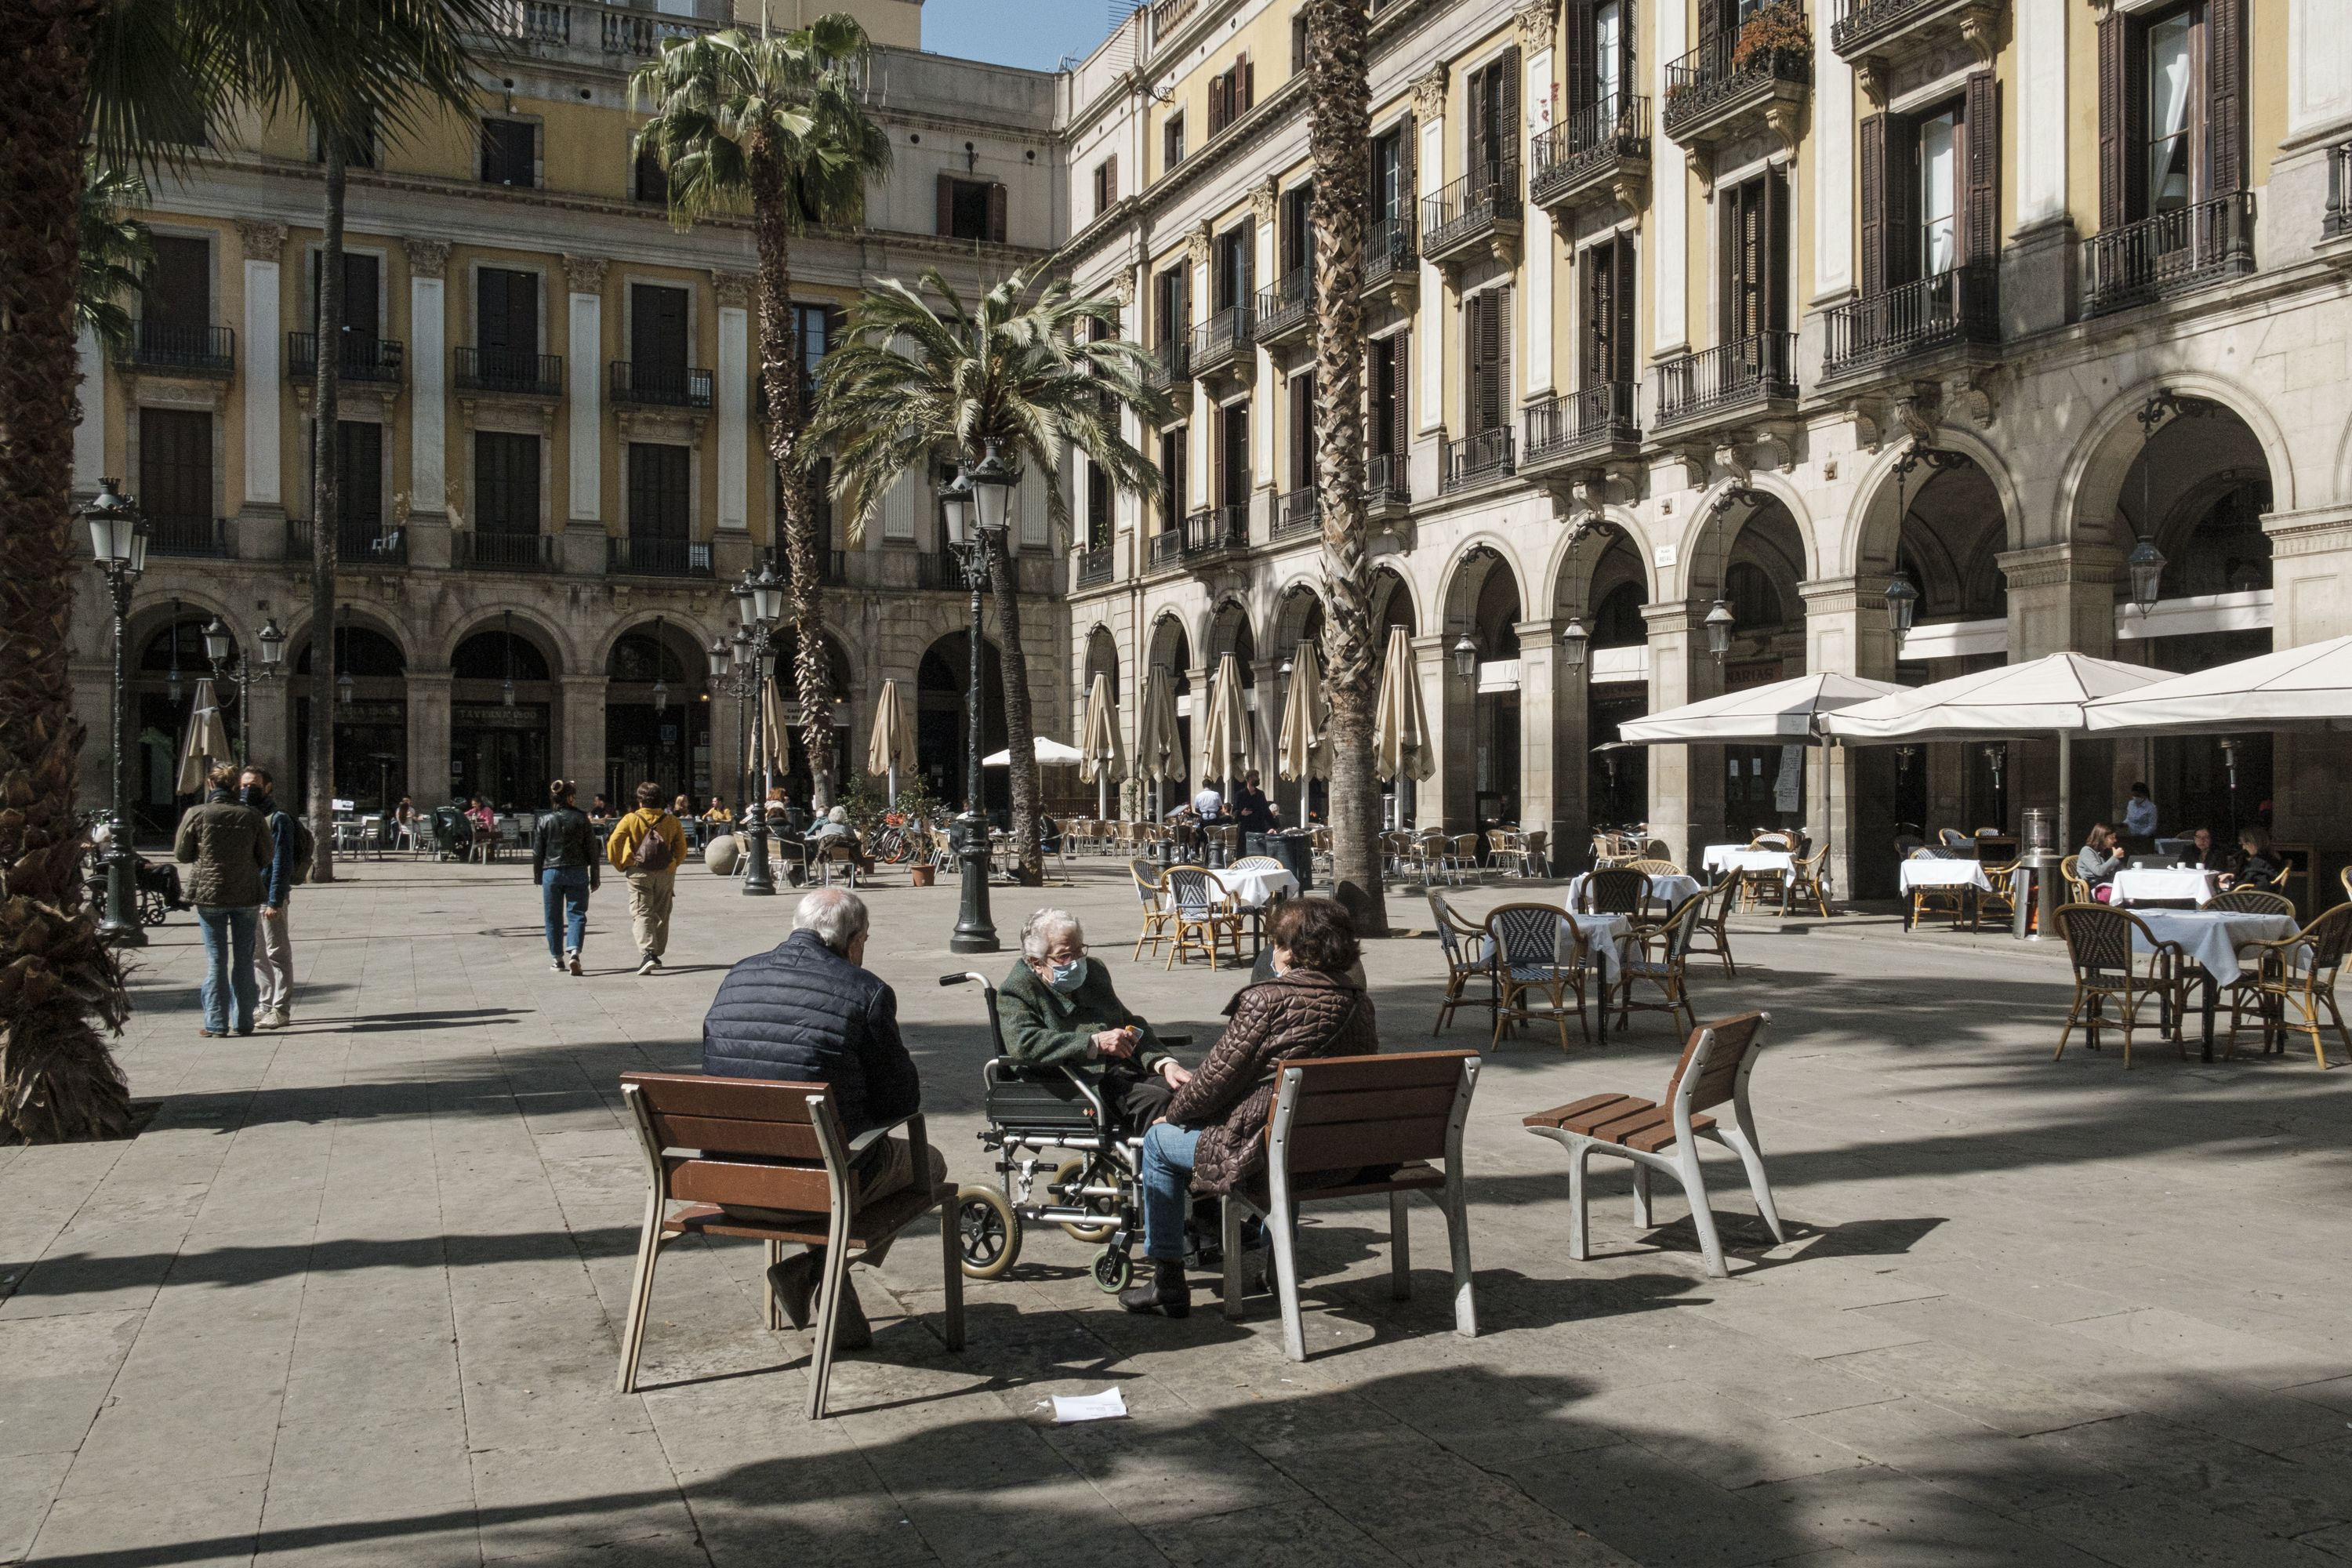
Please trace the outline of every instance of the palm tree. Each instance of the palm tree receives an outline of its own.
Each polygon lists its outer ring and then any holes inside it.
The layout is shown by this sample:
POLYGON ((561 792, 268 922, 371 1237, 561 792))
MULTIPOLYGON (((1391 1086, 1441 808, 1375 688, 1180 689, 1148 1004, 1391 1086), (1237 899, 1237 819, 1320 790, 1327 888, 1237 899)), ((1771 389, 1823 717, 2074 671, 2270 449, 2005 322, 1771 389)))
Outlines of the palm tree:
MULTIPOLYGON (((1151 360, 1146 348, 1116 335, 1120 307, 1113 298, 1076 296, 1065 279, 1034 289, 1029 276, 1016 272, 969 306, 936 270, 926 269, 914 288, 890 279, 866 292, 850 310, 843 339, 823 363, 820 404, 809 434, 833 460, 833 491, 856 542, 890 487, 908 469, 923 470, 942 447, 968 466, 996 443, 1013 467, 1044 482, 1051 523, 1066 529, 1070 511, 1061 479, 1066 458, 1074 452, 1098 466, 1118 490, 1149 494, 1160 486, 1159 470, 1120 431, 1119 411, 1127 407, 1153 424, 1174 417, 1174 404, 1147 378, 1151 360)), ((987 563, 998 610, 1012 789, 1012 832, 1022 849, 1024 878, 1042 880, 1034 737, 1013 562, 992 548, 987 563)))
POLYGON ((87 847, 76 796, 84 730, 74 715, 69 668, 76 561, 70 548, 72 453, 79 374, 75 300, 79 288, 86 147, 107 167, 142 170, 185 162, 205 138, 226 134, 239 106, 297 98, 321 125, 412 125, 419 90, 453 103, 471 89, 462 29, 488 22, 493 0, 0 0, 0 37, 7 38, 10 89, 0 97, 0 1122, 29 1139, 59 1140, 118 1133, 129 1123, 127 1086, 106 1045, 129 1011, 117 961, 100 942, 80 873, 87 847))
POLYGON ((148 205, 148 188, 140 177, 90 161, 81 200, 75 309, 76 329, 90 332, 110 349, 129 342, 133 321, 124 299, 142 291, 153 259, 152 238, 146 225, 129 214, 148 205))
POLYGON ((750 206, 757 257, 761 383, 767 394, 769 448, 779 473, 800 721, 814 784, 813 806, 820 811, 831 805, 834 740, 815 512, 801 447, 805 416, 803 353, 792 300, 791 240, 809 225, 850 226, 861 220, 866 180, 886 178, 892 163, 888 135, 865 114, 857 91, 871 47, 861 26, 847 16, 833 13, 799 31, 751 37, 737 29, 666 43, 659 58, 640 68, 631 79, 632 102, 652 101, 655 116, 635 140, 638 150, 652 149, 667 175, 667 210, 680 230, 712 214, 750 206))
POLYGON ((1306 0, 1309 147, 1312 167, 1316 366, 1314 424, 1327 602, 1325 648, 1332 752, 1329 789, 1335 891, 1366 936, 1385 935, 1387 927, 1378 842, 1379 791, 1371 744, 1379 651, 1372 626, 1369 531, 1362 485, 1364 340, 1360 297, 1370 182, 1370 100, 1366 61, 1368 15, 1360 0, 1306 0))

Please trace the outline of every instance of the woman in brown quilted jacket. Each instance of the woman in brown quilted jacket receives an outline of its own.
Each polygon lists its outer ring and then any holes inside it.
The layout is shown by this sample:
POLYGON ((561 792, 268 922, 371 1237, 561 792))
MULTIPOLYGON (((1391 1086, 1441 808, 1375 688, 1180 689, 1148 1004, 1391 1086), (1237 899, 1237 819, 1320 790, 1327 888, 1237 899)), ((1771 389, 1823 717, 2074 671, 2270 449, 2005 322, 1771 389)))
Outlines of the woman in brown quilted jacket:
POLYGON ((1371 1001, 1347 975, 1360 953, 1352 919, 1332 900, 1301 897, 1283 901, 1268 923, 1276 978, 1241 992, 1231 1025, 1143 1141, 1141 1173, 1147 1255, 1152 1264, 1152 1277, 1121 1293, 1120 1302, 1129 1312, 1163 1311, 1174 1318, 1189 1313, 1189 1287, 1182 1265, 1188 1187, 1203 1195, 1221 1195, 1251 1180, 1265 1163, 1264 1134, 1274 1100, 1276 1065, 1290 1058, 1372 1054, 1380 1049, 1371 1001))

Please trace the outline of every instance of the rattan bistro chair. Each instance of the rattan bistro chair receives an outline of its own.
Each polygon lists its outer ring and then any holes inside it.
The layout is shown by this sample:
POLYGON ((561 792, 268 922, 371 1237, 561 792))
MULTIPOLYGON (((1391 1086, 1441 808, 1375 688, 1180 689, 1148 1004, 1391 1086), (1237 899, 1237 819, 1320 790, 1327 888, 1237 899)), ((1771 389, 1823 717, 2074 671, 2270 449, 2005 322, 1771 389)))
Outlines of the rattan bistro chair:
POLYGON ((1486 953, 1485 925, 1469 921, 1454 911, 1441 890, 1431 889, 1425 893, 1447 965, 1447 985, 1432 1034, 1441 1033, 1459 1007, 1484 1008, 1493 1016, 1498 1005, 1496 972, 1486 953), (1470 989, 1484 982, 1485 995, 1475 994, 1470 989))
POLYGON ((1146 941, 1150 943, 1152 955, 1158 956, 1160 942, 1169 940, 1168 924, 1172 912, 1165 898, 1160 872, 1148 859, 1135 858, 1129 860, 1129 869, 1141 902, 1141 927, 1130 962, 1140 960, 1146 941))
POLYGON ((1793 871, 1784 883, 1781 913, 1786 914, 1791 905, 1810 901, 1822 919, 1829 917, 1826 862, 1830 848, 1825 844, 1810 857, 1795 859, 1793 871))
POLYGON ((1689 1027, 1696 1027, 1695 1011, 1688 996, 1686 967, 1692 938, 1702 915, 1707 894, 1703 890, 1686 897, 1661 926, 1635 929, 1639 949, 1623 963, 1619 983, 1619 1028, 1628 1028, 1631 1010, 1664 1010, 1689 1027), (1636 983, 1654 986, 1661 993, 1657 1001, 1635 1002, 1633 993, 1636 983))
POLYGON ((2203 907, 2210 912, 2228 912, 2294 916, 2295 910, 2292 900, 2284 895, 2263 888, 2247 887, 2233 889, 2217 895, 2203 907))
POLYGON ((1727 918, 1739 890, 1740 874, 1736 873, 1724 877, 1714 889, 1706 889, 1701 913, 1691 926, 1691 941, 1685 954, 1712 954, 1720 957, 1727 978, 1737 978, 1737 967, 1728 945, 1727 918))
POLYGON ((1174 937, 1166 967, 1171 970, 1175 962, 1196 952, 1207 954, 1212 972, 1215 971, 1219 941, 1230 941, 1234 965, 1240 966, 1239 947, 1243 921, 1231 898, 1203 867, 1178 866, 1170 868, 1164 879, 1174 937))
POLYGON ((1639 920, 1650 896, 1650 876, 1627 865, 1592 871, 1588 874, 1581 888, 1581 912, 1622 914, 1639 920))
MULTIPOLYGON (((2138 1024, 2138 1010, 2145 1001, 2154 997, 2161 1007, 2174 1007, 2180 994, 2181 949, 2176 944, 2157 940, 2144 921, 2128 910, 2095 903, 2074 903, 2057 910, 2055 919, 2074 969, 2074 993, 2053 1060, 2058 1059, 2077 1021, 2084 1026, 2090 1048, 2096 1049, 2105 1004, 2114 1002, 2123 1036, 2125 1067, 2129 1068, 2132 1036, 2138 1024), (2143 951, 2135 951, 2135 935, 2142 940, 2143 951)), ((2186 1042, 2179 1044, 2185 1058, 2186 1042)))
MULTIPOLYGON (((2288 1032, 2309 1034, 2319 1068, 2326 1068, 2319 1011, 2323 1006, 2348 1051, 2352 1049, 2352 1034, 2347 1032, 2335 997, 2336 984, 2352 942, 2352 902, 2331 908, 2294 936, 2251 948, 2257 960, 2252 981, 2241 986, 2260 1007, 2266 1049, 2276 1036, 2288 1032), (2292 1004, 2301 1021, 2289 1018, 2286 1009, 2292 1004)), ((2231 1028, 2232 1051, 2239 1026, 2240 1005, 2233 1005, 2231 1028)))
POLYGON ((1489 911, 1485 931, 1492 944, 1492 969, 1498 999, 1491 1045, 1499 1046, 1505 1028, 1545 1016, 1554 1022, 1561 1051, 1570 1047, 1564 1026, 1571 992, 1580 1031, 1589 1041, 1585 988, 1586 952, 1582 932, 1557 904, 1527 902, 1502 904, 1489 911), (1541 994, 1549 1005, 1531 1006, 1530 994, 1541 994), (1565 961, 1559 956, 1564 943, 1570 955, 1565 961))

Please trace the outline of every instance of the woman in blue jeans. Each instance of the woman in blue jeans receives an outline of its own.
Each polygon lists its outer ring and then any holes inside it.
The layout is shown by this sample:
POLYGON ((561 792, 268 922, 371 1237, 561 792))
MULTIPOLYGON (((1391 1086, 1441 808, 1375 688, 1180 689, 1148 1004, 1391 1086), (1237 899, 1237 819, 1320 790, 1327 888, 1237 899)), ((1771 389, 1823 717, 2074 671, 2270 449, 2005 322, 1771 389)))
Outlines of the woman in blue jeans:
POLYGON ((551 809, 536 824, 532 844, 533 878, 542 890, 543 921, 552 971, 581 976, 589 897, 599 882, 597 837, 587 817, 575 805, 576 785, 560 778, 550 784, 551 809))
POLYGON ((258 992, 253 960, 258 911, 265 897, 264 874, 276 852, 266 818, 234 793, 239 771, 230 763, 211 770, 205 803, 183 814, 175 833, 174 859, 194 868, 187 879, 187 898, 195 905, 207 958, 202 991, 205 1037, 250 1035, 255 1027, 258 992))
POLYGON ((1120 1293, 1120 1304, 1131 1312, 1162 1311, 1174 1318, 1189 1313, 1189 1287, 1183 1269, 1188 1192, 1216 1197, 1255 1181, 1265 1162, 1264 1131, 1271 1111, 1278 1064, 1301 1058, 1372 1054, 1380 1049, 1372 1004, 1349 974, 1360 954, 1352 920, 1342 907, 1328 899, 1303 897, 1282 900, 1268 922, 1275 978, 1240 993, 1230 1026, 1144 1139, 1141 1173, 1147 1255, 1153 1266, 1150 1278, 1120 1293))

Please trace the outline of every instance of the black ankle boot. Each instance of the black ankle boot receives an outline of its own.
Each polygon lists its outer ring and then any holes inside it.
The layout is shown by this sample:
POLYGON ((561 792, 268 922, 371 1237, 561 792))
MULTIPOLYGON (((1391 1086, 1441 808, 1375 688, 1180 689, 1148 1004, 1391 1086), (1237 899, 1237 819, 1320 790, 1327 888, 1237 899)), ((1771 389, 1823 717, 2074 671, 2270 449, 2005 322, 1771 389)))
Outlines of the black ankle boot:
POLYGON ((1150 1278, 1118 1293, 1120 1306, 1131 1313, 1144 1313, 1157 1310, 1174 1319, 1187 1317, 1190 1310, 1190 1287, 1181 1260, 1153 1259, 1150 1278))

